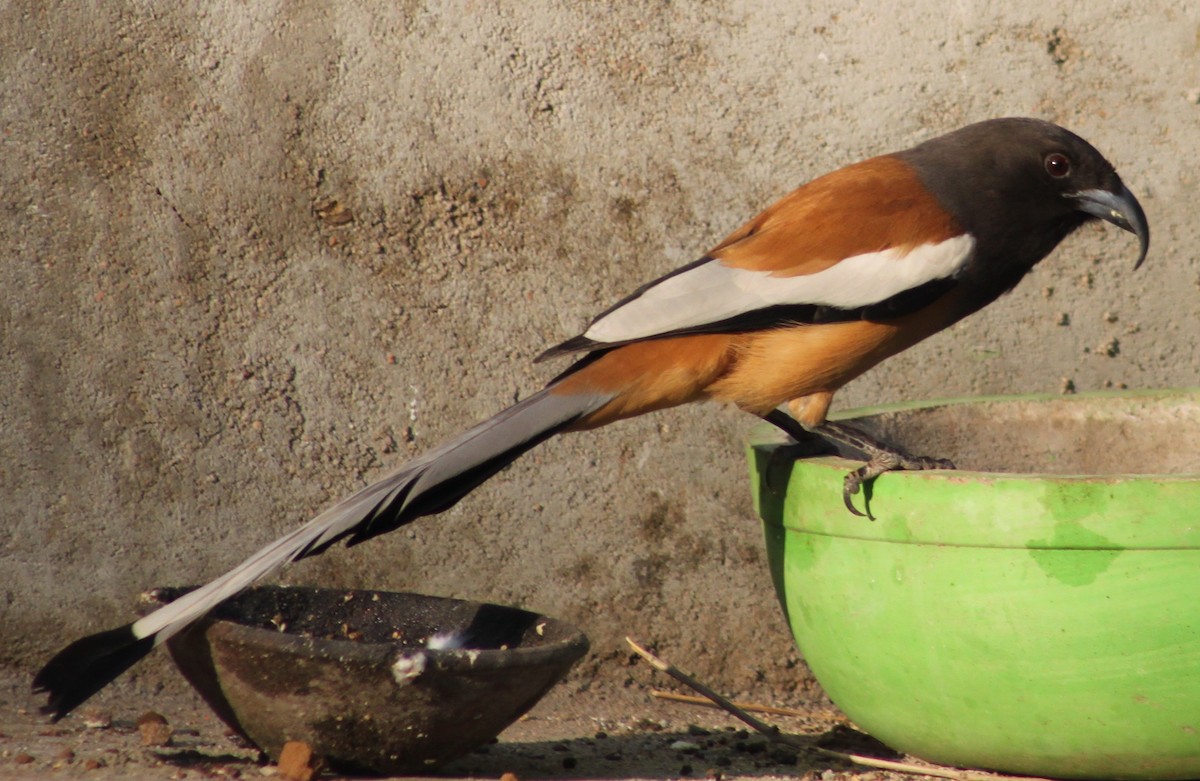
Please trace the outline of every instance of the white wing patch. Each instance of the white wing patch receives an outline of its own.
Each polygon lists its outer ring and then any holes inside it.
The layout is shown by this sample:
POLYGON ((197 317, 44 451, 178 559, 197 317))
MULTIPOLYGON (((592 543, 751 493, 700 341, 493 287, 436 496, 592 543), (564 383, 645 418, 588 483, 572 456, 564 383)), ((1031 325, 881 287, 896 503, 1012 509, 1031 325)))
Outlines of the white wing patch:
POLYGON ((975 239, 966 233, 935 244, 923 244, 907 252, 892 249, 849 257, 818 273, 784 278, 768 272, 731 268, 714 259, 680 274, 667 277, 631 301, 593 322, 583 336, 596 342, 619 342, 645 338, 683 329, 706 325, 772 306, 810 304, 852 309, 878 303, 928 282, 953 276, 974 252, 975 239))

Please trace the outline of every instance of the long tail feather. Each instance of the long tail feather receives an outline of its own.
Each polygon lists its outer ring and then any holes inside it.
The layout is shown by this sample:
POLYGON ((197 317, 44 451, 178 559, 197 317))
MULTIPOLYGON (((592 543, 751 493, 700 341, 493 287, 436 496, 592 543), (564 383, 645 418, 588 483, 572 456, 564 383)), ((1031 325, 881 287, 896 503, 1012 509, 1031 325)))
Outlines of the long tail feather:
POLYGON ((42 711, 53 715, 56 722, 99 691, 151 651, 155 644, 152 637, 138 639, 129 625, 87 636, 72 643, 55 655, 34 678, 33 687, 35 692, 48 692, 48 702, 42 711))
POLYGON ((318 553, 342 539, 353 545, 399 527, 421 516, 444 511, 525 452, 610 400, 611 396, 555 394, 551 387, 531 396, 334 505, 303 526, 265 546, 229 572, 128 625, 79 639, 56 654, 34 678, 34 690, 48 693, 48 710, 60 719, 121 674, 165 640, 207 614, 210 610, 285 564, 318 553))

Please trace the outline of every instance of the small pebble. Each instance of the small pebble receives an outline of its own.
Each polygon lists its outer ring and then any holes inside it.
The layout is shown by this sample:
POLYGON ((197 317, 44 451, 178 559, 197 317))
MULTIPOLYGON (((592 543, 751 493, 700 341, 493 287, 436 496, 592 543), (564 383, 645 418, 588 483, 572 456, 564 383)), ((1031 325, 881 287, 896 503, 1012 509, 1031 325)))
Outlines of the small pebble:
POLYGON ((316 773, 314 755, 310 745, 301 741, 288 741, 282 748, 277 765, 280 775, 292 781, 310 781, 316 773))
POLYGON ((164 747, 170 744, 173 731, 165 718, 160 714, 149 710, 137 719, 137 725, 143 745, 148 746, 164 747))
POLYGON ((695 753, 700 750, 700 746, 693 742, 682 740, 676 740, 670 744, 669 749, 676 751, 695 753))
POLYGON ((88 729, 109 729, 112 725, 112 716, 111 712, 97 708, 87 708, 80 715, 83 726, 88 729))
POLYGON ((33 763, 35 760, 33 756, 25 753, 14 755, 13 760, 16 764, 23 765, 33 763))
POLYGON ((88 771, 95 770, 105 766, 103 762, 94 758, 88 758, 82 764, 83 768, 88 771))

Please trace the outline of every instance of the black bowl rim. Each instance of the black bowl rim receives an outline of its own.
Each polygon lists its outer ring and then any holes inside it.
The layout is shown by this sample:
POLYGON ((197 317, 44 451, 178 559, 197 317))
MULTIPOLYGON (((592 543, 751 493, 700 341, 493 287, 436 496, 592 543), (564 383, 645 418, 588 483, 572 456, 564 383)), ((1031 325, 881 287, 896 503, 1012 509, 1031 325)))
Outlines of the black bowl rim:
MULTIPOLYGON (((565 638, 544 645, 499 649, 437 649, 396 642, 364 642, 346 639, 312 638, 288 632, 254 626, 225 618, 206 617, 196 624, 198 628, 214 628, 228 639, 274 652, 310 658, 328 658, 342 662, 390 665, 401 659, 411 659, 423 654, 428 665, 447 673, 540 667, 552 664, 577 661, 590 649, 589 640, 581 630, 568 622, 513 606, 410 592, 401 592, 376 589, 349 589, 303 586, 261 585, 244 590, 243 594, 255 591, 328 592, 337 594, 411 596, 463 605, 482 606, 532 616, 534 621, 563 632, 565 638)), ((195 586, 154 588, 144 594, 146 605, 151 608, 166 603, 160 597, 162 591, 186 592, 195 586)))

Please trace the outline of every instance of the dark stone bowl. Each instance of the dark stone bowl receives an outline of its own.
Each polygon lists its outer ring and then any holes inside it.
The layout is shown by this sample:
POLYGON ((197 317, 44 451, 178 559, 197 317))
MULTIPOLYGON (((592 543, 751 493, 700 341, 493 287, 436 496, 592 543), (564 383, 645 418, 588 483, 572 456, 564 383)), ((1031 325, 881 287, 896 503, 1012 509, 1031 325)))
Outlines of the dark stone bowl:
MULTIPOLYGON (((169 640, 167 646, 180 671, 223 720, 276 760, 286 741, 304 741, 337 769, 387 774, 424 772, 487 742, 533 706, 589 648, 582 632, 560 621, 516 608, 406 593, 266 586, 254 588, 228 601, 203 622, 169 640)), ((152 607, 186 594, 189 588, 161 588, 150 592, 152 607)))

